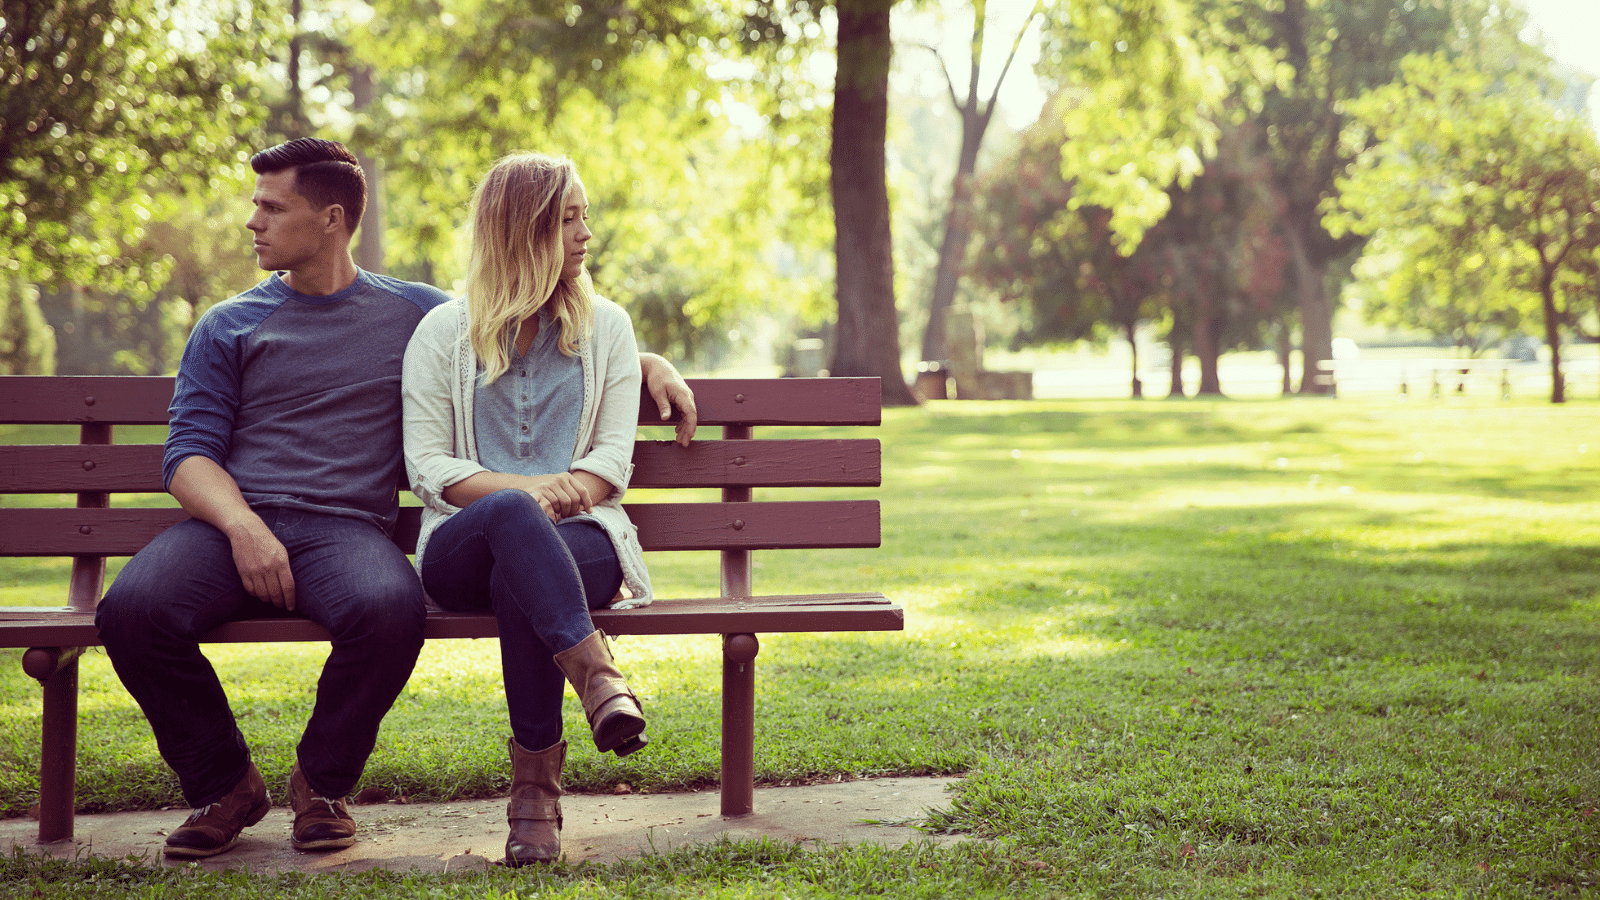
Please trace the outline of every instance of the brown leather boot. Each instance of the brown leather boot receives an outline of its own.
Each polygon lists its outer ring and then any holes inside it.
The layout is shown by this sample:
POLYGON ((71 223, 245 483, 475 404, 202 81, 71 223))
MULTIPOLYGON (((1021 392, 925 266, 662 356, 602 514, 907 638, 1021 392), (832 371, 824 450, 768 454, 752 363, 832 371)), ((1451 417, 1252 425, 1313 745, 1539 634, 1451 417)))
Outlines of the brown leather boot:
POLYGON ((294 816, 291 844, 296 850, 330 850, 348 847, 356 843, 356 826, 342 798, 330 799, 316 795, 296 762, 292 769, 290 784, 290 798, 294 816))
POLYGON ((554 660, 574 687, 581 701, 591 728, 596 748, 602 753, 614 751, 619 758, 628 755, 644 747, 648 739, 643 735, 646 725, 640 705, 615 665, 604 633, 596 630, 578 644, 554 656, 554 660))
POLYGON ((167 837, 164 850, 166 855, 181 858, 204 858, 219 854, 233 847, 243 829, 260 821, 271 808, 271 801, 263 780, 255 765, 251 763, 242 779, 229 793, 217 801, 194 810, 183 824, 167 837))
POLYGON ((507 739, 513 767, 513 779, 507 811, 509 830, 505 853, 505 865, 518 867, 534 863, 552 863, 560 858, 561 805, 561 776, 568 744, 564 740, 538 752, 525 751, 514 739, 507 739))

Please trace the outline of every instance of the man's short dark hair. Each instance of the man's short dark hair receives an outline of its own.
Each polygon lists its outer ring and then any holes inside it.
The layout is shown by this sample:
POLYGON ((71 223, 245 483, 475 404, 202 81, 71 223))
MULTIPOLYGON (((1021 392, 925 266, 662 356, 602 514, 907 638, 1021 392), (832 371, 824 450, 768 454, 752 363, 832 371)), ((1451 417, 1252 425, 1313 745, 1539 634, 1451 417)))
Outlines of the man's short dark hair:
POLYGON ((348 231, 353 234, 360 223, 366 202, 366 187, 364 175, 357 158, 343 145, 334 141, 315 138, 298 138, 257 153, 250 160, 252 168, 258 174, 273 173, 293 169, 295 174, 293 189, 319 210, 336 203, 343 207, 348 231))

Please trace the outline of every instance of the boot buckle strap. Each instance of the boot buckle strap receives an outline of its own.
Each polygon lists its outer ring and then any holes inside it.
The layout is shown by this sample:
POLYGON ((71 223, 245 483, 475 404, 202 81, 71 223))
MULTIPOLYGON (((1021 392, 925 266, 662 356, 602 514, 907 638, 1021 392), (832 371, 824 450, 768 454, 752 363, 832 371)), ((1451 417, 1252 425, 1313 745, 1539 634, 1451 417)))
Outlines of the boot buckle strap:
MULTIPOLYGON (((643 703, 632 690, 624 684, 608 685, 608 687, 620 688, 596 702, 589 709, 586 703, 585 716, 591 727, 595 726, 596 718, 611 704, 622 699, 629 700, 642 716, 643 710, 643 703)), ((591 698, 597 698, 601 695, 597 692, 591 694, 591 698)))
POLYGON ((561 808, 559 799, 535 798, 512 798, 508 804, 507 811, 508 820, 551 821, 561 821, 561 808))

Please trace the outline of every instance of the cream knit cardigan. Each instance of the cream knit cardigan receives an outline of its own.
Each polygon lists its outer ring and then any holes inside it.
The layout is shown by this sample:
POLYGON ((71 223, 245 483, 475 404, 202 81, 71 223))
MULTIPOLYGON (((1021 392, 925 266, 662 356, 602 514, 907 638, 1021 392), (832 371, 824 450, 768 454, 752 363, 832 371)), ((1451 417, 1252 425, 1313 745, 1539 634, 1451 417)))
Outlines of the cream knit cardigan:
MULTIPOLYGON (((431 533, 459 509, 443 499, 445 488, 487 469, 479 464, 473 425, 473 408, 478 359, 468 339, 466 305, 458 298, 431 310, 418 326, 407 347, 402 371, 404 452, 409 486, 425 505, 416 556, 420 568, 431 533)), ((620 609, 648 605, 654 597, 636 531, 620 503, 630 478, 642 379, 636 342, 627 312, 611 301, 595 297, 593 326, 578 344, 583 371, 584 397, 571 469, 592 472, 616 488, 612 496, 593 507, 592 514, 611 539, 621 563, 625 583, 611 607, 620 609)))

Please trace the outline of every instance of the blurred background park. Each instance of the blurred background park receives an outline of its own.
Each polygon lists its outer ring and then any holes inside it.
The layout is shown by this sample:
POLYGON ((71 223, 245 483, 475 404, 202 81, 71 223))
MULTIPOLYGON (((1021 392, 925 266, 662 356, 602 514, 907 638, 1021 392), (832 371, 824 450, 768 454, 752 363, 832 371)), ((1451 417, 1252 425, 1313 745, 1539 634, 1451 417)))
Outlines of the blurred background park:
MULTIPOLYGON (((1595 126, 1600 4, 1586 0, 557 0, 0 0, 0 373, 170 373, 195 314, 259 280, 247 230, 251 152, 303 133, 344 140, 364 158, 374 196, 356 248, 362 267, 459 291, 464 216, 473 182, 503 153, 540 148, 576 159, 590 199, 594 281, 632 314, 641 342, 694 374, 880 375, 885 390, 882 546, 875 550, 760 555, 761 592, 879 589, 907 606, 905 634, 764 636, 757 779, 767 785, 881 775, 962 774, 961 788, 923 824, 977 839, 952 850, 717 846, 617 867, 469 878, 262 882, 277 896, 511 897, 532 886, 570 897, 1592 896, 1600 882, 1600 572, 1600 469, 1593 464, 1600 404, 1600 150, 1595 126)), ((506 790, 497 649, 434 641, 386 724, 363 785, 418 800, 494 796, 506 790)), ((716 641, 627 641, 620 650, 652 709, 652 750, 615 763, 575 745, 570 778, 580 792, 704 788, 718 777, 716 641)), ((182 801, 143 721, 100 652, 84 656, 79 811, 162 808, 182 801)), ((218 648, 262 771, 286 779, 320 646, 218 648)), ((178 870, 55 869, 20 855, 0 862, 0 894, 261 897, 257 886, 178 870)), ((13 661, 0 667, 0 815, 21 815, 37 800, 37 687, 13 661)), ((45 605, 65 595, 68 560, 10 559, 0 569, 0 604, 45 605)), ((714 564, 656 553, 651 572, 664 597, 715 594, 714 564)), ((3 427, 7 443, 67 440, 24 425, 3 427)))
POLYGON ((358 239, 362 267, 459 290, 461 226, 472 183, 500 154, 529 148, 567 153, 578 162, 592 199, 596 285, 632 313, 642 342, 692 373, 880 374, 891 405, 933 397, 1092 397, 1313 394, 1599 396, 1600 152, 1591 105, 1600 14, 1590 0, 1107 0, 1095 3, 956 0, 641 0, 603 5, 551 0, 6 0, 0 40, 0 373, 170 373, 195 314, 258 280, 247 232, 251 152, 309 133, 346 141, 364 157, 375 198, 358 239))

